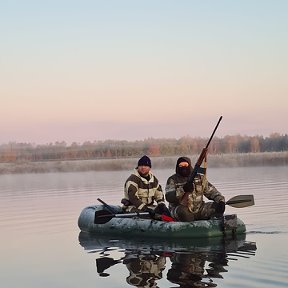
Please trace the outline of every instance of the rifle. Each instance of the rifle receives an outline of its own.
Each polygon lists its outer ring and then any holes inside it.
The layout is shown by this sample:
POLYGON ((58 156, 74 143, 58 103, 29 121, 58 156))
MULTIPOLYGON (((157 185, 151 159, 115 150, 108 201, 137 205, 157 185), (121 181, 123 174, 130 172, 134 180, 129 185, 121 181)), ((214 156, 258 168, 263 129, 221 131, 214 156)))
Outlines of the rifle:
POLYGON ((221 116, 218 121, 208 142, 204 148, 203 149, 196 163, 192 172, 191 173, 188 178, 187 183, 193 183, 194 179, 198 173, 203 161, 206 156, 208 149, 208 147, 219 125, 221 120, 222 120, 222 116, 221 116))

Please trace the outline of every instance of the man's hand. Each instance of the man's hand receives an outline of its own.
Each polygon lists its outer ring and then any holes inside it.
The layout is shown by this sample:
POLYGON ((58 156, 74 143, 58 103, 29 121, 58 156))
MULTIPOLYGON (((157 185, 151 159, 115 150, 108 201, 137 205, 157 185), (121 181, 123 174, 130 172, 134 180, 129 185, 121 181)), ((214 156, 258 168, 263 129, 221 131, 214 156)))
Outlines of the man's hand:
POLYGON ((194 189, 194 184, 192 183, 187 182, 187 183, 183 185, 183 190, 186 192, 192 192, 194 189))
POLYGON ((155 209, 155 213, 162 214, 166 215, 171 217, 170 211, 169 210, 164 203, 159 203, 155 209))
POLYGON ((217 202, 216 213, 223 214, 225 211, 225 202, 221 201, 218 203, 217 202))

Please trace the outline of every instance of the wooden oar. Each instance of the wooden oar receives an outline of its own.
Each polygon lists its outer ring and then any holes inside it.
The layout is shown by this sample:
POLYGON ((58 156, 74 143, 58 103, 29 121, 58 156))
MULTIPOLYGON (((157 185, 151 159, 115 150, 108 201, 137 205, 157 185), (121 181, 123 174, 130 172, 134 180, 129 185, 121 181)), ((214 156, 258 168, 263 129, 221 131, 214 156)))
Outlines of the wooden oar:
POLYGON ((252 206, 255 204, 254 201, 254 196, 252 195, 237 195, 239 196, 235 196, 228 200, 225 204, 235 208, 242 208, 252 206))

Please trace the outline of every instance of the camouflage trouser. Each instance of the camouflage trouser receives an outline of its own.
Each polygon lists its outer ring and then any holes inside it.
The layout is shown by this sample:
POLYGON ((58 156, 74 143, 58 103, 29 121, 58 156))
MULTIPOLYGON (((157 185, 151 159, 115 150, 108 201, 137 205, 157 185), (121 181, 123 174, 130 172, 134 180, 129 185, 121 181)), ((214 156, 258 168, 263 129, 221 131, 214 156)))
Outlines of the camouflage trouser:
POLYGON ((199 212, 194 213, 189 210, 188 207, 182 205, 178 205, 178 206, 172 209, 172 215, 176 220, 186 222, 190 222, 196 220, 207 220, 213 217, 221 217, 222 215, 217 214, 216 211, 217 204, 213 202, 207 202, 202 205, 198 211, 199 212))

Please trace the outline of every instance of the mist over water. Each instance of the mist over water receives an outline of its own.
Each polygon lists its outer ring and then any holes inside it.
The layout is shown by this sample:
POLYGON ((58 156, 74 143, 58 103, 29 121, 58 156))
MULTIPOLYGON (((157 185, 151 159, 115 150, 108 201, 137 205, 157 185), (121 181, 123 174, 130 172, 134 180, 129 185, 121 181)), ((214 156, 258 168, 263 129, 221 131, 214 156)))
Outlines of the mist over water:
MULTIPOLYGON (((191 250, 191 243, 159 243, 156 238, 154 243, 136 243, 118 240, 81 238, 77 224, 78 216, 84 207, 99 203, 97 197, 110 204, 119 204, 122 197, 124 182, 132 171, 90 172, 82 172, 0 175, 0 227, 1 231, 0 250, 1 255, 0 276, 1 287, 78 287, 82 285, 89 287, 101 285, 108 287, 132 287, 128 279, 131 272, 127 267, 128 259, 142 259, 147 258, 166 262, 160 275, 155 281, 159 287, 180 287, 172 279, 179 271, 174 269, 183 259, 197 259, 205 262, 202 282, 215 284, 219 287, 287 287, 288 254, 287 247, 288 226, 287 222, 288 206, 287 194, 288 186, 288 166, 276 166, 278 167, 208 168, 208 178, 225 196, 227 200, 235 195, 254 194, 255 205, 247 208, 226 207, 226 214, 235 213, 246 223, 247 233, 245 239, 235 243, 226 243, 224 247, 228 252, 219 251, 219 242, 209 246, 199 247, 197 252, 191 250), (105 277, 100 275, 96 265, 104 256, 118 262, 106 269, 103 273, 110 274, 105 277), (243 251, 231 250, 232 244, 240 246, 244 243, 255 243, 257 250, 243 251), (185 258, 179 251, 180 244, 190 249, 185 258), (170 251, 169 255, 164 254, 158 249, 161 245, 170 251), (136 248, 145 244, 144 256, 136 248), (211 275, 217 271, 221 277, 211 275), (158 251, 153 254, 151 248, 158 251), (220 263, 222 268, 217 267, 220 263)), ((173 169, 153 169, 164 188, 167 177, 174 173, 173 169)))

